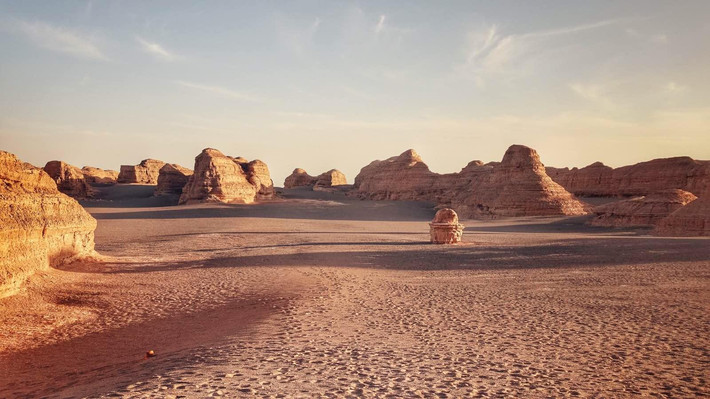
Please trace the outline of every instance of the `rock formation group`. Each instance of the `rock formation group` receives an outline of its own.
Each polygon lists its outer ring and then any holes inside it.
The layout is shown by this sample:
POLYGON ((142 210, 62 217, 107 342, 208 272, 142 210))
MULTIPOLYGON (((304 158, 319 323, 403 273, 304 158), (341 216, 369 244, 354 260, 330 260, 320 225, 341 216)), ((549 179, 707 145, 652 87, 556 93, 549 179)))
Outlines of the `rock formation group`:
POLYGON ((87 183, 94 184, 112 185, 117 183, 119 172, 112 170, 106 170, 89 166, 84 166, 81 170, 87 183))
POLYGON ((147 159, 142 161, 137 165, 121 165, 119 175, 117 179, 117 183, 131 183, 152 185, 156 185, 158 178, 160 169, 165 165, 165 162, 153 159, 147 159))
POLYGON ((308 174, 304 169, 297 168, 284 180, 284 188, 307 187, 311 187, 315 190, 322 190, 337 186, 347 185, 347 180, 345 175, 340 171, 336 169, 332 169, 315 177, 308 174))
POLYGON ((159 171, 157 182, 157 186, 154 193, 157 196, 174 194, 181 195, 183 188, 187 183, 190 177, 193 173, 193 171, 187 168, 185 168, 177 164, 170 164, 166 163, 159 171))
POLYGON ((61 161, 55 161, 46 162, 44 170, 55 182, 59 191, 74 198, 83 199, 88 198, 92 196, 92 190, 81 169, 61 161))

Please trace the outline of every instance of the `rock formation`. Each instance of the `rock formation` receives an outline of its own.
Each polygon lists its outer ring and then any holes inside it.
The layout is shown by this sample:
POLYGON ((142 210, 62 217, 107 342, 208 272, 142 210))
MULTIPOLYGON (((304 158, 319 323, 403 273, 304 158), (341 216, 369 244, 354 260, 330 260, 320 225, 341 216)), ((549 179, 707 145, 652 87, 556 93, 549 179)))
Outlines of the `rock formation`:
POLYGON ((94 231, 97 221, 83 209, 77 201, 59 192, 55 183, 47 173, 19 160, 12 154, 0 150, 0 297, 13 294, 27 278, 36 271, 61 264, 69 259, 94 253, 94 231))
POLYGON ((193 174, 192 170, 183 167, 177 164, 166 164, 160 169, 157 182, 157 186, 154 195, 156 196, 176 194, 182 194, 183 187, 187 184, 189 177, 193 174))
POLYGON ((710 236, 710 189, 708 189, 695 200, 675 211, 665 218, 660 220, 655 230, 655 234, 663 236, 710 236))
POLYGON ((226 156, 216 149, 206 148, 195 159, 194 173, 189 179, 183 190, 179 203, 183 204, 197 202, 251 203, 258 199, 269 198, 274 195, 273 183, 270 177, 268 167, 261 161, 257 160, 249 162, 242 158, 235 158, 226 156))
POLYGON ((596 207, 593 211, 597 216, 588 223, 597 226, 619 227, 642 226, 655 226, 659 221, 697 198, 694 194, 682 190, 674 189, 648 195, 611 203, 596 207))
POLYGON ((484 218, 502 216, 580 215, 586 213, 585 206, 546 175, 544 166, 540 161, 538 154, 533 149, 515 144, 507 150, 502 162, 483 164, 479 161, 471 161, 461 172, 441 175, 431 172, 414 150, 409 150, 397 157, 390 158, 384 161, 375 161, 363 168, 355 179, 354 189, 359 197, 373 199, 420 200, 429 201, 455 209, 460 216, 471 218, 484 218))
POLYGON ((307 187, 311 187, 316 183, 316 178, 308 174, 305 170, 300 168, 295 168, 292 174, 287 177, 284 182, 284 188, 307 187))
POLYGON ((464 226, 459 223, 458 216, 455 211, 449 208, 445 208, 438 211, 430 224, 430 239, 433 244, 455 244, 461 242, 464 226))
POLYGON ((134 183, 152 185, 156 185, 158 178, 160 169, 165 165, 165 162, 152 159, 147 159, 136 165, 121 165, 119 175, 117 181, 119 183, 134 183))
POLYGON ((55 181, 57 186, 60 191, 74 198, 82 199, 87 198, 92 196, 92 191, 90 186, 85 179, 83 173, 79 168, 61 161, 49 161, 44 167, 44 171, 55 181))
POLYGON ((84 166, 81 170, 83 174, 86 181, 91 184, 116 184, 118 178, 119 172, 112 170, 106 170, 98 168, 88 166, 84 166))
POLYGON ((304 169, 297 168, 284 180, 284 188, 305 187, 314 187, 314 189, 326 189, 334 186, 345 185, 347 184, 347 179, 343 173, 336 169, 332 169, 315 177, 308 174, 304 169))
POLYGON ((686 157, 677 157, 673 158, 657 159, 614 169, 597 162, 583 168, 558 168, 548 167, 547 172, 551 178, 571 192, 580 196, 633 196, 646 195, 670 189, 680 189, 698 195, 710 186, 710 161, 701 161, 686 157))

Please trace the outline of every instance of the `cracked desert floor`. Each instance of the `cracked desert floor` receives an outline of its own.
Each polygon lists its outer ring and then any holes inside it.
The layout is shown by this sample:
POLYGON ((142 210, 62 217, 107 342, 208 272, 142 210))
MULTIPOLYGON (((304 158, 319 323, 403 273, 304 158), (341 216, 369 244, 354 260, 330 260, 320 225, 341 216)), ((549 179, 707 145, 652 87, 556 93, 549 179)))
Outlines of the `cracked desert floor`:
POLYGON ((149 198, 130 199, 153 191, 140 186, 122 186, 111 201, 94 201, 87 208, 98 221, 96 248, 105 258, 101 263, 81 263, 37 274, 21 294, 0 300, 0 397, 355 397, 701 397, 710 395, 710 240, 658 238, 643 230, 617 230, 585 226, 583 218, 530 218, 487 221, 467 220, 462 245, 442 246, 428 244, 428 224, 435 212, 428 203, 361 201, 341 195, 289 189, 282 200, 253 205, 160 206, 149 198), (146 350, 154 350, 158 356, 145 359, 146 350))

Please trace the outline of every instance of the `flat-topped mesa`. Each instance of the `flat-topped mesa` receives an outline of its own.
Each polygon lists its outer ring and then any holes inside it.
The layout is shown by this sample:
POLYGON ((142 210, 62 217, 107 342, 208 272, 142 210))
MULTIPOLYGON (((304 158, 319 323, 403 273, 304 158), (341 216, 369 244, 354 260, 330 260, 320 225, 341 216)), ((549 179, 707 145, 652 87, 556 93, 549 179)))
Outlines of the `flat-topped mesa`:
POLYGON ((158 178, 160 169, 165 165, 165 162, 153 159, 147 159, 142 161, 137 165, 121 165, 119 175, 117 181, 119 183, 132 183, 152 185, 157 185, 158 178))
POLYGON ((312 187, 316 182, 316 177, 309 175, 305 170, 300 168, 296 168, 284 181, 284 188, 307 187, 312 187))
POLYGON ((710 186, 710 161, 695 160, 689 157, 676 157, 670 158, 656 159, 614 169, 598 162, 582 168, 547 168, 551 178, 576 195, 585 196, 633 196, 646 195, 670 189, 680 189, 699 195, 710 186))
POLYGON ((270 177, 268 167, 261 161, 257 160, 250 162, 242 158, 235 158, 227 156, 215 149, 206 148, 195 159, 194 172, 184 187, 179 203, 184 204, 198 202, 251 203, 258 199, 271 198, 274 194, 273 183, 270 177))
POLYGON ((594 210, 596 217, 588 222, 592 225, 612 227, 655 226, 664 218, 697 198, 694 194, 682 190, 674 189, 672 190, 667 190, 649 195, 611 203, 596 207, 594 210))
POLYGON ((59 265, 68 260, 81 256, 94 254, 94 231, 97 221, 83 209, 77 201, 58 191, 57 186, 51 177, 43 170, 22 162, 12 154, 0 150, 0 297, 11 295, 16 292, 24 281, 36 271, 59 265))
POLYGON ((430 171, 428 167, 414 150, 410 149, 397 156, 382 161, 377 160, 362 168, 354 181, 354 189, 357 195, 363 198, 377 200, 434 200, 436 194, 431 190, 439 175, 430 171))
POLYGON ((44 171, 55 181, 58 189, 63 193, 78 199, 84 199, 92 196, 92 191, 90 186, 84 177, 83 172, 79 168, 61 161, 48 161, 44 167, 44 171))
POLYGON ((94 167, 88 166, 84 166, 81 170, 83 174, 86 181, 91 184, 101 184, 112 185, 117 183, 119 172, 112 170, 106 170, 94 167))
POLYGON ((160 169, 156 188, 154 192, 155 196, 182 194, 183 187, 187 184, 189 177, 193 174, 192 170, 183 167, 177 164, 166 164, 160 169))
POLYGON ((653 233, 660 236, 710 236, 710 188, 707 188, 697 199, 678 209, 663 219, 659 221, 653 233))

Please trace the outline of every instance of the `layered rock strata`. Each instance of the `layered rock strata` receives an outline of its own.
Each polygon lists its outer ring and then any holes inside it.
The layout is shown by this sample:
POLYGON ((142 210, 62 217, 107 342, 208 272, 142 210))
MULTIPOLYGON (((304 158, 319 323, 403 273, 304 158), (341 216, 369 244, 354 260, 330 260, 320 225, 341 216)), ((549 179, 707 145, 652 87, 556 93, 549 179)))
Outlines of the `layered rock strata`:
POLYGON ((697 198, 694 194, 682 190, 674 189, 621 201, 611 203, 596 207, 593 211, 596 215, 594 219, 590 220, 589 224, 598 226, 617 227, 646 226, 655 226, 659 221, 697 198))
POLYGON ((160 169, 157 182, 157 186, 154 192, 154 196, 182 194, 183 187, 187 184, 189 177, 193 174, 192 170, 183 167, 177 164, 166 164, 160 169))
POLYGON ((312 187, 315 189, 325 189, 341 185, 347 185, 347 180, 345 175, 340 171, 336 169, 332 169, 315 177, 308 174, 304 169, 297 168, 284 180, 284 188, 305 187, 312 187))
POLYGON ((89 166, 84 166, 81 170, 83 174, 86 181, 91 184, 116 184, 118 178, 119 172, 112 170, 106 170, 89 166))
POLYGON ((10 295, 16 292, 24 281, 36 271, 46 269, 77 257, 94 254, 94 232, 97 221, 83 209, 77 201, 58 191, 57 186, 51 177, 43 170, 22 162, 12 154, 0 150, 0 297, 10 295))
POLYGON ((678 209, 665 218, 659 221, 654 233, 663 236, 710 236, 710 189, 708 189, 695 200, 678 209))
POLYGON ((54 180, 58 188, 61 192, 78 199, 84 199, 92 196, 92 191, 90 186, 84 177, 83 172, 79 168, 61 161, 48 161, 44 167, 44 171, 54 180))
POLYGON ((119 183, 132 183, 152 185, 156 185, 159 175, 159 170, 166 164, 163 161, 151 159, 147 159, 136 165, 121 165, 119 175, 117 181, 119 183))
POLYGON ((270 177, 268 167, 261 161, 257 160, 249 162, 242 158, 235 158, 227 156, 215 149, 206 148, 195 159, 194 172, 183 189, 179 202, 181 204, 200 202, 251 203, 258 199, 271 198, 274 194, 273 183, 270 177))

